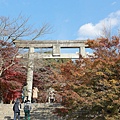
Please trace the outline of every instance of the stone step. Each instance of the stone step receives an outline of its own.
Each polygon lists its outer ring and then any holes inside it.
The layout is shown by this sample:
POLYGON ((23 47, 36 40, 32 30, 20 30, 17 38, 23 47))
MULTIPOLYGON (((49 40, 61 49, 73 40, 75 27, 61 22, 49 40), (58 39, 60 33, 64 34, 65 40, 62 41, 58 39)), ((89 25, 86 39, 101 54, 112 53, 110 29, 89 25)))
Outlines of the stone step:
MULTIPOLYGON (((59 108, 62 107, 60 104, 56 103, 57 104, 53 103, 55 104, 51 103, 50 104, 48 103, 32 103, 31 106, 32 106, 31 115, 31 120, 63 120, 63 118, 55 115, 54 113, 53 115, 53 112, 55 108, 59 108)), ((13 110, 13 104, 0 104, 0 120, 13 120, 14 113, 13 110)), ((22 104, 22 108, 20 114, 21 114, 20 117, 21 115, 21 120, 24 120, 24 112, 23 110, 24 104, 22 104)))

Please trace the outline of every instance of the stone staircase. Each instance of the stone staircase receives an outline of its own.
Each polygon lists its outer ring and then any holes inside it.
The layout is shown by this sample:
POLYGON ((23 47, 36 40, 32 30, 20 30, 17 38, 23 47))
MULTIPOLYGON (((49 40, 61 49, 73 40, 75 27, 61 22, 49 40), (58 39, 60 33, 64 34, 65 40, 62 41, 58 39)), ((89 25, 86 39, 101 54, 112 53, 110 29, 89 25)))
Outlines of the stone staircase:
MULTIPOLYGON (((66 120, 61 117, 57 116, 54 114, 53 113, 54 109, 57 108, 61 108, 62 106, 60 104, 56 103, 31 103, 32 107, 31 114, 31 120, 66 120)), ((13 108, 13 104, 0 104, 0 120, 13 120, 14 113, 12 109, 13 108)), ((24 113, 23 108, 24 104, 22 104, 22 109, 20 114, 21 118, 20 120, 24 120, 24 113)))

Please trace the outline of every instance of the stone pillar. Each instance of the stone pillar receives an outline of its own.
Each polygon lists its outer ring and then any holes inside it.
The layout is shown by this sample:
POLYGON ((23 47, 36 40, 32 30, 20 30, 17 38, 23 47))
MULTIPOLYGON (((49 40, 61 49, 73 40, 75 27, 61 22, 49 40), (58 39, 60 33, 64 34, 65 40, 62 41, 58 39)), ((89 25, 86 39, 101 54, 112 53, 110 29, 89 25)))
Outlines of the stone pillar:
POLYGON ((60 56, 60 45, 59 44, 55 44, 54 46, 53 44, 53 56, 60 56))
POLYGON ((85 58, 86 57, 85 46, 81 46, 80 49, 80 54, 83 55, 81 56, 85 58))
POLYGON ((27 73, 27 78, 28 90, 29 90, 28 94, 28 98, 31 102, 32 92, 33 79, 33 75, 34 63, 34 47, 30 47, 29 49, 28 60, 28 66, 27 70, 28 68, 27 73))

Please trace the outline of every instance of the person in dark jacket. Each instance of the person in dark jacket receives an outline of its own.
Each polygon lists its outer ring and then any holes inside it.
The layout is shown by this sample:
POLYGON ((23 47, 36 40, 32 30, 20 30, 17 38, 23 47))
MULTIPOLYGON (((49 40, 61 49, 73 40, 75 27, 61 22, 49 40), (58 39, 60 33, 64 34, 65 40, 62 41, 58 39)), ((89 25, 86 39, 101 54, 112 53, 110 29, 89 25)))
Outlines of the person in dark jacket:
POLYGON ((18 120, 20 120, 20 114, 21 104, 18 98, 17 98, 13 106, 14 116, 14 120, 16 120, 17 119, 17 115, 18 116, 18 120))

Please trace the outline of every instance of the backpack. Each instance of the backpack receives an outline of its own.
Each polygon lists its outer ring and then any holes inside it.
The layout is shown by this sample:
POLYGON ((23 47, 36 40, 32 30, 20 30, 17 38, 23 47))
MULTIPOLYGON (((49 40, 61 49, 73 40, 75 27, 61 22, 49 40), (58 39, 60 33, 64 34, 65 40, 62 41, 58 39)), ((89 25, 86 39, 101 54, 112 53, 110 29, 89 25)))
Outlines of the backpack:
POLYGON ((24 107, 24 111, 30 111, 31 110, 31 106, 30 103, 25 103, 24 107))

